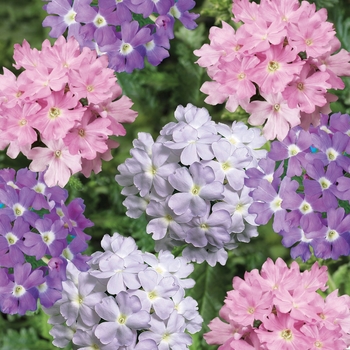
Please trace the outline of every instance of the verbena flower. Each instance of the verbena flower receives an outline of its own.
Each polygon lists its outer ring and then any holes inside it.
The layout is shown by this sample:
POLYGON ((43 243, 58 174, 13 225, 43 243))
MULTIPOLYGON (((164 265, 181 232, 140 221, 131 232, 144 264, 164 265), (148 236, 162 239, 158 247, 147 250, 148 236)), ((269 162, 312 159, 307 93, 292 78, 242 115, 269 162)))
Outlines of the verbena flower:
POLYGON ((46 4, 42 7, 50 14, 43 20, 43 27, 51 27, 49 35, 56 38, 63 34, 68 27, 68 37, 74 37, 79 43, 81 47, 88 47, 97 51, 99 55, 109 56, 109 67, 118 72, 126 71, 130 73, 135 69, 143 69, 145 58, 151 64, 156 66, 161 63, 163 59, 169 56, 169 39, 174 39, 174 24, 177 19, 188 29, 193 29, 197 27, 195 20, 200 15, 188 12, 195 7, 195 1, 191 0, 129 0, 119 1, 109 0, 99 1, 97 5, 88 0, 46 0, 46 4), (140 17, 139 23, 133 19, 140 17))
POLYGON ((223 348, 238 350, 245 349, 297 349, 301 346, 305 349, 315 349, 319 348, 344 350, 349 344, 348 333, 350 328, 346 325, 349 320, 350 314, 348 306, 350 299, 348 295, 338 296, 337 289, 325 298, 317 292, 327 290, 327 266, 318 267, 318 263, 314 263, 309 271, 300 272, 298 264, 293 262, 290 269, 280 257, 274 263, 269 257, 262 267, 260 273, 257 269, 245 273, 244 278, 234 277, 233 282, 233 289, 227 293, 224 306, 220 309, 220 318, 216 318, 209 323, 210 331, 203 336, 209 345, 219 344, 223 348), (330 311, 330 303, 334 303, 334 309, 330 311), (336 318, 340 321, 332 323, 336 318), (342 309, 340 305, 346 305, 342 309))
POLYGON ((156 242, 156 251, 171 249, 180 245, 184 246, 183 256, 190 260, 200 262, 206 261, 213 266, 218 262, 225 264, 227 257, 227 250, 236 248, 239 241, 247 242, 257 234, 255 219, 256 215, 248 212, 248 207, 252 200, 248 195, 248 189, 244 184, 246 170, 256 166, 259 160, 265 156, 266 151, 260 148, 266 141, 257 128, 248 129, 242 122, 226 125, 222 123, 216 124, 211 118, 207 110, 189 104, 185 107, 179 105, 174 114, 177 121, 169 123, 163 127, 158 138, 154 141, 150 134, 140 133, 138 139, 133 142, 134 148, 130 151, 131 157, 118 167, 120 174, 116 175, 116 181, 123 187, 122 194, 128 196, 123 203, 127 208, 127 215, 136 218, 146 211, 149 222, 146 229, 156 242))
MULTIPOLYGON (((185 296, 185 289, 193 287, 194 281, 188 277, 193 270, 193 266, 182 257, 175 257, 168 251, 160 252, 158 257, 150 253, 143 253, 137 249, 135 242, 131 237, 126 238, 116 233, 111 236, 105 235, 101 242, 104 251, 94 252, 90 261, 90 269, 86 272, 80 272, 69 262, 67 268, 67 280, 62 283, 62 299, 58 300, 53 306, 44 310, 50 317, 48 322, 54 326, 49 333, 54 337, 54 346, 65 347, 71 340, 77 349, 93 341, 102 349, 118 349, 122 350, 128 347, 138 349, 154 349, 161 343, 167 344, 168 348, 176 350, 180 344, 185 350, 193 342, 186 330, 193 334, 200 330, 203 319, 199 314, 197 302, 193 298, 185 296), (124 280, 123 288, 117 285, 124 280), (83 337, 83 331, 87 336, 83 337)), ((8 279, 0 270, 0 290, 8 288, 6 283, 3 287, 2 279, 8 279)))
POLYGON ((0 266, 1 276, 0 287, 2 296, 0 300, 0 311, 12 314, 18 313, 22 315, 29 310, 36 311, 38 299, 44 307, 51 307, 56 301, 62 297, 62 282, 67 279, 66 271, 67 261, 70 261, 78 267, 81 272, 88 269, 87 261, 89 257, 81 254, 87 247, 86 241, 91 238, 82 230, 93 225, 91 221, 85 218, 83 214, 85 207, 81 199, 77 199, 69 204, 67 210, 62 208, 68 196, 67 191, 59 187, 49 188, 44 180, 44 173, 36 174, 27 169, 22 169, 17 172, 12 169, 2 169, 0 173, 0 191, 2 195, 2 207, 0 211, 0 266), (76 219, 74 227, 66 222, 72 218, 76 219), (72 207, 74 207, 78 215, 72 216, 72 207))
POLYGON ((340 47, 340 42, 336 37, 334 27, 327 19, 327 13, 325 9, 317 11, 315 5, 307 2, 265 1, 258 3, 246 0, 232 2, 233 21, 240 24, 235 31, 228 23, 222 22, 222 28, 212 27, 209 34, 210 44, 205 44, 193 53, 200 58, 196 61, 201 67, 205 67, 211 80, 202 84, 201 91, 209 96, 204 101, 214 105, 226 102, 226 108, 233 113, 239 105, 250 114, 248 121, 251 125, 263 125, 263 135, 270 140, 277 138, 280 142, 286 137, 290 128, 300 125, 307 131, 311 123, 316 127, 320 121, 319 113, 330 113, 329 104, 337 98, 329 93, 329 89, 344 89, 340 76, 350 76, 350 53, 340 47))
POLYGON ((321 124, 306 131, 298 127, 291 129, 284 140, 273 142, 265 160, 260 160, 261 168, 247 169, 245 185, 251 188, 250 194, 253 200, 247 212, 258 215, 254 221, 258 224, 265 224, 273 216, 273 229, 283 237, 282 244, 287 247, 291 247, 291 255, 294 259, 299 256, 305 261, 311 257, 311 251, 317 257, 325 259, 337 259, 342 255, 350 255, 350 238, 347 230, 349 217, 347 210, 349 199, 349 187, 348 175, 350 167, 348 153, 350 138, 345 126, 342 131, 334 127, 338 121, 343 125, 345 120, 349 124, 350 116, 345 114, 336 113, 331 115, 321 115, 321 124), (271 172, 274 167, 277 171, 273 176, 271 172), (284 168, 283 174, 280 167, 284 168))
MULTIPOLYGON (((119 144, 110 139, 110 135, 121 136, 127 134, 122 123, 130 123, 135 120, 137 113, 131 110, 132 102, 125 96, 121 97, 122 92, 112 69, 108 68, 108 56, 98 57, 96 51, 86 48, 81 50, 77 41, 72 36, 67 40, 61 35, 52 46, 47 40, 43 42, 41 50, 32 49, 24 39, 22 46, 16 43, 14 55, 16 69, 24 68, 17 79, 6 71, 0 77, 0 99, 0 130, 3 136, 0 145, 1 150, 7 148, 7 155, 15 159, 21 151, 32 162, 29 167, 33 171, 46 171, 44 177, 48 186, 65 186, 71 175, 81 172, 88 177, 93 170, 97 174, 101 169, 101 160, 111 160, 110 150, 119 144)), ((59 8, 59 0, 55 1, 55 8, 59 8)), ((67 5, 66 1, 62 1, 63 9, 67 5)))

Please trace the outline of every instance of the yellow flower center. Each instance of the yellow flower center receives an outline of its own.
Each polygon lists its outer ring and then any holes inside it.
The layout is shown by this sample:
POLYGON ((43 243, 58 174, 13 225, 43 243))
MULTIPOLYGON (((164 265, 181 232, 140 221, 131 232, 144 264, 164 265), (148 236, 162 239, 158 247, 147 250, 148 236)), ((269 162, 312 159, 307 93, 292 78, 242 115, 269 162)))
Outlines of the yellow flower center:
POLYGON ((60 116, 61 112, 61 110, 60 109, 55 107, 51 107, 49 111, 49 116, 51 119, 55 119, 60 116))
POLYGON ((280 67, 278 62, 276 61, 270 61, 268 64, 268 71, 270 72, 274 72, 280 68, 278 67, 280 67))

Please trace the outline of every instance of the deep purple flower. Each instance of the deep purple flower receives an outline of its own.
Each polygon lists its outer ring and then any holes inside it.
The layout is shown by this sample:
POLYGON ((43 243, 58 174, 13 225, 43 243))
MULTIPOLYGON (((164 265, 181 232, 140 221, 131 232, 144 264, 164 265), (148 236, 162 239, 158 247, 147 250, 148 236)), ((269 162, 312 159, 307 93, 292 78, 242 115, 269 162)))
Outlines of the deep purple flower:
POLYGON ((135 7, 132 0, 124 0, 120 1, 114 0, 100 0, 98 4, 99 8, 102 9, 106 9, 111 12, 116 12, 116 16, 118 23, 119 24, 120 24, 124 21, 126 21, 130 22, 132 19, 132 15, 131 11, 135 10, 135 7))
POLYGON ((278 193, 268 181, 261 182, 258 188, 252 191, 251 195, 254 201, 251 205, 248 210, 249 213, 258 215, 256 216, 255 223, 259 225, 265 225, 270 219, 274 214, 273 228, 276 233, 284 229, 288 229, 286 221, 286 216, 287 212, 282 205, 283 201, 281 197, 284 192, 285 188, 289 185, 288 178, 284 178, 281 183, 281 186, 278 193))
POLYGON ((250 188, 257 188, 259 185, 261 180, 265 180, 271 183, 274 189, 277 191, 280 184, 281 180, 280 178, 283 172, 283 163, 281 163, 275 171, 275 167, 276 163, 271 158, 267 157, 260 160, 257 168, 253 167, 245 170, 246 177, 244 181, 245 185, 250 188))
POLYGON ((82 4, 89 5, 91 2, 91 0, 75 0, 72 5, 72 0, 52 0, 42 7, 50 14, 54 14, 59 16, 47 16, 42 23, 43 27, 51 27, 51 30, 49 34, 52 38, 57 38, 63 34, 68 27, 68 37, 78 35, 81 24, 76 21, 77 8, 82 4))
POLYGON ((307 178, 303 181, 304 185, 304 191, 306 195, 314 196, 318 198, 322 196, 323 203, 327 209, 334 208, 338 207, 338 198, 339 192, 336 187, 336 183, 338 178, 342 177, 343 171, 335 162, 331 162, 328 166, 326 171, 323 164, 320 160, 316 159, 313 163, 306 166, 306 171, 309 178, 307 178))
POLYGON ((195 1, 193 0, 179 0, 174 3, 174 5, 170 8, 169 13, 169 14, 175 18, 180 20, 181 23, 188 29, 193 29, 197 27, 197 25, 195 21, 194 20, 199 17, 199 14, 190 13, 188 10, 191 10, 195 5, 195 1))
POLYGON ((325 167, 327 165, 331 162, 335 162, 340 167, 344 169, 344 171, 349 172, 350 168, 350 158, 345 155, 345 153, 349 143, 349 136, 340 132, 337 132, 333 135, 328 134, 324 131, 320 130, 318 134, 312 134, 311 137, 313 141, 313 145, 319 150, 317 153, 309 153, 306 157, 307 162, 312 162, 316 159, 320 159, 323 163, 325 167))
POLYGON ((35 222, 39 217, 39 215, 30 210, 35 197, 35 192, 30 189, 26 188, 21 189, 18 194, 15 189, 7 185, 5 189, 6 190, 0 189, 1 202, 7 206, 7 207, 0 209, 0 214, 8 215, 12 221, 19 217, 23 217, 24 220, 33 226, 35 222))
POLYGON ((84 241, 79 238, 80 237, 75 237, 62 252, 62 256, 73 263, 80 271, 86 271, 89 269, 89 265, 86 263, 90 260, 90 256, 80 254, 83 252, 88 248, 88 244, 84 241))
POLYGON ((310 244, 313 247, 315 256, 324 259, 330 259, 337 260, 342 255, 348 256, 350 253, 350 234, 349 230, 350 220, 350 215, 345 215, 345 210, 340 207, 336 209, 332 208, 327 211, 327 224, 320 229, 307 233, 305 237, 313 239, 310 244))
POLYGON ((68 233, 61 222, 59 221, 52 222, 51 220, 47 219, 38 219, 35 223, 34 227, 38 230, 39 234, 33 232, 29 232, 24 235, 24 245, 30 248, 31 255, 35 255, 36 259, 41 259, 44 255, 48 254, 53 257, 57 257, 61 255, 63 250, 67 246, 66 238, 68 233))
POLYGON ((85 234, 83 230, 94 225, 92 221, 86 218, 83 214, 85 210, 85 206, 84 202, 82 198, 74 198, 67 206, 61 202, 61 208, 63 215, 61 218, 63 222, 65 227, 68 228, 69 234, 79 237, 82 241, 90 240, 92 236, 85 234))
POLYGON ((139 52, 136 48, 141 45, 144 45, 152 40, 151 33, 149 28, 139 28, 139 22, 134 21, 130 22, 123 22, 121 25, 121 39, 117 39, 114 50, 110 54, 110 67, 117 72, 125 71, 131 73, 135 68, 142 69, 144 66, 144 58, 139 52))
POLYGON ((66 201, 68 197, 68 191, 58 186, 50 187, 47 186, 44 180, 44 176, 45 172, 35 173, 25 168, 17 170, 16 183, 20 188, 27 187, 35 191, 36 193, 32 206, 34 209, 39 210, 43 208, 47 209, 51 209, 54 203, 61 203, 61 201, 66 201))
POLYGON ((24 220, 22 217, 17 218, 17 219, 14 223, 13 228, 10 220, 8 216, 4 215, 0 215, 0 250, 1 254, 0 259, 0 266, 10 268, 17 264, 23 264, 25 261, 24 257, 24 253, 28 253, 28 249, 24 246, 22 238, 23 238, 23 235, 30 231, 29 225, 24 220))
POLYGON ((133 5, 134 4, 138 6, 136 12, 142 14, 144 18, 148 17, 153 13, 158 13, 159 15, 163 15, 167 14, 170 9, 171 5, 172 7, 173 1, 171 0, 156 0, 158 1, 152 0, 132 0, 133 5))
POLYGON ((162 61, 170 55, 168 50, 170 47, 169 39, 163 35, 159 35, 160 34, 156 33, 152 34, 152 40, 137 49, 141 52, 141 54, 147 58, 148 62, 155 66, 159 65, 162 61))
POLYGON ((7 285, 3 286, 0 285, 0 294, 4 293, 2 296, 1 309, 4 313, 25 315, 26 311, 35 311, 37 307, 36 287, 44 283, 45 281, 42 270, 36 270, 32 271, 31 266, 28 262, 22 265, 18 263, 14 268, 13 281, 9 280, 7 285))
POLYGON ((299 257, 305 262, 311 257, 310 244, 312 240, 311 238, 306 238, 304 231, 298 227, 292 227, 288 232, 283 230, 278 233, 283 237, 282 242, 283 246, 288 247, 292 247, 290 253, 292 258, 295 259, 299 257))
POLYGON ((273 142, 271 146, 271 150, 268 155, 268 157, 275 161, 283 160, 288 159, 287 176, 291 177, 296 175, 300 176, 302 172, 302 167, 306 165, 305 156, 305 152, 308 150, 312 143, 312 140, 309 133, 301 129, 297 128, 292 128, 289 132, 286 138, 282 142, 278 141, 273 142))
POLYGON ((156 28, 156 32, 158 35, 167 37, 168 39, 172 39, 174 38, 173 25, 174 24, 172 20, 171 16, 167 15, 161 15, 159 16, 158 16, 155 22, 156 28))

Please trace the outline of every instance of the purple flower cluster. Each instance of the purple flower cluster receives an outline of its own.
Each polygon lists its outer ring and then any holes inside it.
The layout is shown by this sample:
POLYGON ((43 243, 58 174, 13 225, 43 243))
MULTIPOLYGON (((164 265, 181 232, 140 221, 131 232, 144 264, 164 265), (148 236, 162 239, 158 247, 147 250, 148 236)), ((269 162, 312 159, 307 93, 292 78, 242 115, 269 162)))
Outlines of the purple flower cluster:
POLYGON ((98 7, 91 4, 92 0, 43 0, 49 2, 43 7, 49 14, 42 23, 44 27, 51 27, 50 36, 57 38, 68 29, 68 37, 74 36, 82 47, 88 47, 95 50, 100 54, 107 54, 109 58, 109 67, 118 72, 131 72, 135 69, 143 69, 145 57, 151 65, 157 66, 164 58, 170 56, 168 51, 170 47, 169 40, 174 38, 174 24, 176 18, 188 29, 194 29, 197 25, 194 21, 199 15, 188 12, 195 6, 195 0, 123 0, 119 1, 113 0, 98 0, 98 7), (140 17, 140 22, 133 19, 140 17), (139 26, 142 21, 143 25, 139 26))
POLYGON ((53 325, 50 333, 54 338, 53 345, 64 348, 71 340, 75 349, 97 348, 102 350, 133 349, 139 350, 168 349, 187 349, 192 342, 191 336, 186 331, 192 334, 200 330, 203 321, 197 310, 197 302, 191 297, 185 297, 185 289, 193 287, 195 281, 187 277, 193 270, 193 266, 180 256, 176 258, 168 251, 160 252, 158 257, 150 253, 143 253, 137 249, 135 242, 131 237, 126 238, 116 233, 112 237, 106 234, 101 242, 104 252, 94 252, 89 263, 91 267, 88 272, 80 272, 69 262, 67 268, 67 280, 63 282, 63 297, 55 303, 53 307, 43 310, 50 315, 49 323, 53 325))
POLYGON ((138 139, 133 142, 134 148, 129 152, 133 155, 118 167, 120 174, 116 176, 116 181, 123 187, 122 194, 128 196, 123 203, 127 208, 127 215, 136 219, 145 211, 148 218, 147 233, 151 234, 156 243, 156 251, 171 249, 175 246, 187 244, 182 254, 190 261, 207 262, 213 267, 217 262, 225 264, 227 257, 227 249, 235 249, 238 241, 247 242, 258 233, 254 219, 257 215, 248 213, 248 208, 252 201, 248 194, 250 190, 244 185, 245 169, 257 166, 257 161, 266 156, 266 151, 260 149, 266 142, 259 129, 255 128, 248 129, 242 122, 235 122, 230 126, 212 121, 207 110, 189 104, 185 107, 179 105, 175 112, 176 122, 169 123, 161 130, 160 135, 155 142, 149 133, 139 133, 138 139))
POLYGON ((342 255, 350 255, 350 208, 349 204, 350 196, 350 180, 349 176, 350 166, 350 116, 346 114, 336 113, 330 116, 321 114, 321 124, 306 131, 298 127, 291 129, 287 136, 282 142, 276 141, 272 143, 270 151, 265 159, 260 160, 259 167, 247 170, 245 184, 252 189, 250 194, 254 201, 248 211, 257 215, 255 222, 259 225, 265 225, 273 216, 273 229, 283 237, 282 244, 287 247, 291 247, 291 258, 301 257, 305 261, 311 257, 310 247, 317 258, 337 260, 342 255))
POLYGON ((0 196, 1 200, 0 219, 0 311, 4 313, 22 315, 29 311, 36 311, 38 298, 43 306, 50 307, 61 297, 62 289, 62 281, 66 280, 66 266, 69 261, 82 271, 86 271, 89 267, 87 263, 88 257, 81 254, 87 247, 86 241, 91 238, 84 233, 84 229, 93 225, 91 221, 85 218, 83 214, 85 207, 80 197, 65 205, 68 195, 67 191, 59 187, 47 187, 44 180, 44 173, 37 174, 26 169, 20 169, 17 173, 12 169, 1 169, 0 174, 0 196))

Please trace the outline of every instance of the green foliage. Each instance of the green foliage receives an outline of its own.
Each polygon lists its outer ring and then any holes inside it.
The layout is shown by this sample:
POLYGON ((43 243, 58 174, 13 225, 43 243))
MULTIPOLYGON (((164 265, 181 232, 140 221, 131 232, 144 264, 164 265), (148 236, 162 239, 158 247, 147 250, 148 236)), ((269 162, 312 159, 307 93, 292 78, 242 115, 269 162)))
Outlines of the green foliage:
POLYGON ((214 24, 219 24, 222 20, 226 22, 229 22, 232 16, 232 0, 206 0, 204 3, 201 13, 202 16, 206 16, 214 18, 214 24))
MULTIPOLYGON (((44 312, 40 310, 30 315, 22 316, 22 317, 15 315, 0 315, 0 350, 51 350, 58 349, 52 343, 52 338, 49 333, 51 326, 47 323, 48 317, 44 312)), ((71 350, 71 346, 67 346, 64 350, 71 350)))
POLYGON ((1 65, 11 70, 16 71, 12 66, 13 62, 13 46, 16 42, 22 44, 24 38, 30 43, 32 47, 40 48, 43 40, 47 38, 48 29, 41 26, 41 23, 45 17, 45 12, 40 8, 43 6, 43 2, 39 0, 17 0, 15 1, 6 1, 1 3, 0 10, 0 21, 1 25, 0 36, 0 61, 1 65))

